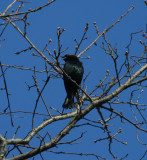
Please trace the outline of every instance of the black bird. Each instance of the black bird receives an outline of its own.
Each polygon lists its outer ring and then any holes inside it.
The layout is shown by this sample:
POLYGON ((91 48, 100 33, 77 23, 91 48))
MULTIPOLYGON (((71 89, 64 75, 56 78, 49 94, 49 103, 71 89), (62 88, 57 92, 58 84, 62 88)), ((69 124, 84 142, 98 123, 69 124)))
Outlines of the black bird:
POLYGON ((81 83, 84 71, 83 65, 82 64, 76 55, 68 54, 62 57, 62 58, 65 62, 64 68, 62 69, 66 72, 64 73, 63 74, 64 85, 67 93, 67 97, 65 99, 64 103, 62 107, 68 109, 66 108, 70 108, 70 109, 74 107, 74 97, 78 91, 78 87, 75 83, 70 80, 70 78, 76 82, 79 86, 81 83), (68 76, 70 77, 69 79, 68 76))

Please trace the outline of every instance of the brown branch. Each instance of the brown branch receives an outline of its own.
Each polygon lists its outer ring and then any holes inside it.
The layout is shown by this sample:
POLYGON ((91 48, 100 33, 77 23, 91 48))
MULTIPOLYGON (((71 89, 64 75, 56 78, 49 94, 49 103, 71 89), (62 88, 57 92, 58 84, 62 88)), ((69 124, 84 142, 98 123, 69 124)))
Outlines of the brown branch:
MULTIPOLYGON (((103 114, 102 114, 99 106, 96 107, 96 108, 103 122, 103 126, 105 130, 106 131, 108 136, 107 135, 107 139, 109 139, 109 153, 114 157, 112 158, 116 158, 116 157, 113 153, 111 149, 112 142, 112 138, 113 138, 110 134, 110 132, 107 126, 107 124, 103 116, 103 114)), ((95 140, 95 142, 96 142, 96 141, 95 140)))
POLYGON ((97 158, 97 160, 99 160, 99 158, 103 159, 104 160, 106 159, 102 157, 94 154, 88 153, 78 153, 64 152, 58 152, 49 150, 49 152, 57 154, 62 154, 73 155, 86 156, 95 156, 93 157, 97 158))
POLYGON ((139 127, 138 125, 131 121, 120 113, 117 112, 113 110, 103 106, 100 107, 103 108, 113 113, 114 113, 120 117, 124 119, 128 122, 133 125, 138 129, 143 131, 147 133, 147 130, 144 129, 139 127))
POLYGON ((118 23, 120 22, 122 18, 126 16, 133 8, 134 10, 134 6, 133 6, 123 15, 114 23, 108 28, 107 28, 102 32, 104 33, 99 34, 97 38, 85 49, 77 56, 80 57, 83 53, 84 55, 84 51, 85 52, 89 49, 90 49, 93 44, 95 44, 98 39, 105 34, 113 27, 118 23))
POLYGON ((58 73, 62 74, 62 71, 55 65, 45 57, 43 53, 39 51, 36 47, 29 39, 18 27, 19 26, 16 26, 12 21, 11 23, 10 19, 6 18, 8 22, 12 24, 15 29, 22 35, 31 46, 46 62, 55 69, 58 73))
POLYGON ((11 125, 14 126, 12 116, 10 103, 8 90, 7 87, 6 79, 5 78, 3 68, 1 64, 1 60, 0 63, 0 64, 3 78, 6 92, 7 98, 8 106, 5 110, 5 113, 8 107, 10 111, 11 125))
POLYGON ((49 142, 31 151, 27 152, 23 154, 10 159, 11 160, 16 160, 25 159, 33 156, 45 150, 53 147, 67 134, 68 134, 71 129, 74 128, 76 123, 83 117, 87 114, 93 109, 96 107, 94 106, 99 106, 100 104, 101 108, 103 108, 109 111, 114 113, 126 120, 140 130, 147 132, 147 131, 137 125, 125 117, 124 116, 122 117, 122 114, 118 113, 111 109, 104 107, 102 107, 102 104, 107 102, 108 101, 113 98, 125 89, 126 89, 128 84, 130 83, 140 74, 147 68, 147 64, 140 69, 130 78, 122 85, 119 87, 109 95, 105 97, 98 100, 96 100, 92 103, 89 104, 85 109, 81 110, 81 114, 77 114, 77 111, 72 112, 65 115, 61 115, 53 117, 41 124, 36 128, 34 128, 24 140, 15 139, 7 140, 7 143, 10 144, 14 144, 19 142, 22 143, 22 142, 25 143, 29 142, 34 136, 37 133, 46 126, 55 121, 62 119, 66 119, 72 117, 73 117, 72 119, 66 127, 49 142))
POLYGON ((52 117, 52 116, 46 104, 42 95, 42 93, 48 83, 48 82, 50 78, 50 76, 47 77, 47 80, 46 80, 44 85, 41 91, 40 91, 37 81, 35 70, 35 67, 34 70, 34 75, 33 79, 34 77, 35 86, 37 87, 38 97, 36 101, 36 102, 33 113, 32 120, 32 131, 34 127, 34 120, 35 112, 37 108, 38 103, 41 96, 43 102, 50 117, 52 117))
MULTIPOLYGON (((51 1, 44 5, 39 7, 40 8, 33 9, 35 10, 30 10, 23 12, 17 13, 17 12, 13 14, 4 15, 6 14, 3 15, 2 13, 0 16, 0 18, 6 17, 10 17, 18 15, 26 14, 35 12, 42 9, 47 6, 54 2, 55 2, 55 0, 51 0, 51 1)), ((17 0, 15 0, 15 1, 16 1, 17 0)), ((9 6, 9 8, 10 8, 10 7, 9 6)))
MULTIPOLYGON (((6 12, 10 9, 15 2, 17 2, 17 0, 14 0, 5 10, 2 15, 5 16, 6 12)), ((1 17, 1 16, 0 15, 0 17, 1 17)))

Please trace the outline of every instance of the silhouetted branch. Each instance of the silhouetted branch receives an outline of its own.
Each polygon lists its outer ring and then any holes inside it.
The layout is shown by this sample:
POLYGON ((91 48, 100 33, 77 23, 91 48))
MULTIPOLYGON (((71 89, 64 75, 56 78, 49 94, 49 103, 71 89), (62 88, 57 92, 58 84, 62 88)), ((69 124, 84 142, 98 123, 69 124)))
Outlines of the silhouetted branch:
POLYGON ((7 96, 8 107, 6 108, 4 112, 6 112, 6 111, 9 107, 10 112, 11 124, 13 127, 14 125, 12 117, 11 108, 10 104, 9 95, 7 87, 6 78, 5 80, 5 75, 3 74, 5 74, 3 70, 3 68, 1 64, 1 60, 0 62, 1 70, 4 82, 6 94, 7 96))
POLYGON ((35 67, 34 70, 34 75, 33 80, 34 78, 35 86, 37 87, 38 97, 36 101, 36 102, 33 114, 32 121, 32 130, 34 127, 34 119, 35 113, 37 106, 37 105, 39 101, 40 96, 41 97, 43 102, 50 117, 52 117, 52 116, 46 104, 45 103, 44 99, 43 98, 42 93, 46 86, 50 78, 48 75, 47 79, 48 80, 46 80, 44 85, 41 91, 40 91, 37 81, 35 70, 35 67))

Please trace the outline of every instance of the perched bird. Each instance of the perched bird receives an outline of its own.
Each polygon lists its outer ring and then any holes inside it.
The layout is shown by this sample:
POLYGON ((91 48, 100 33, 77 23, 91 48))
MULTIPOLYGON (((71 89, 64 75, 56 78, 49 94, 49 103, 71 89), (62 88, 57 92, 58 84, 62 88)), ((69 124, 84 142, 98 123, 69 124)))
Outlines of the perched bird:
POLYGON ((62 57, 62 58, 65 62, 64 68, 62 69, 66 72, 64 73, 63 74, 64 85, 67 93, 67 97, 65 99, 64 103, 62 107, 68 109, 66 108, 70 108, 70 109, 74 107, 74 97, 78 91, 78 87, 75 83, 71 81, 71 79, 74 80, 79 86, 81 83, 84 71, 83 65, 82 64, 76 55, 68 54, 62 57))

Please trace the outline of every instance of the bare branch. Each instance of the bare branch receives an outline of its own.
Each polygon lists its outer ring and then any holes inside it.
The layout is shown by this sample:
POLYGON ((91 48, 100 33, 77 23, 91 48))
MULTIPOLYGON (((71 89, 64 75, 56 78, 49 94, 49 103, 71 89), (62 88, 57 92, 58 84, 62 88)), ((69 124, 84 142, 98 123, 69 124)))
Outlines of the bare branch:
POLYGON ((126 16, 133 8, 134 10, 134 6, 133 6, 123 15, 114 23, 108 28, 103 31, 103 33, 99 34, 97 38, 85 49, 77 56, 79 57, 90 48, 91 48, 92 45, 96 43, 96 41, 102 36, 106 34, 104 33, 106 33, 113 27, 118 23, 120 22, 122 18, 126 16))
POLYGON ((8 90, 7 87, 6 79, 5 78, 3 69, 1 64, 1 60, 0 63, 0 64, 3 78, 6 92, 8 104, 8 106, 5 110, 5 113, 8 107, 10 111, 11 125, 14 126, 12 116, 10 103, 8 90))

